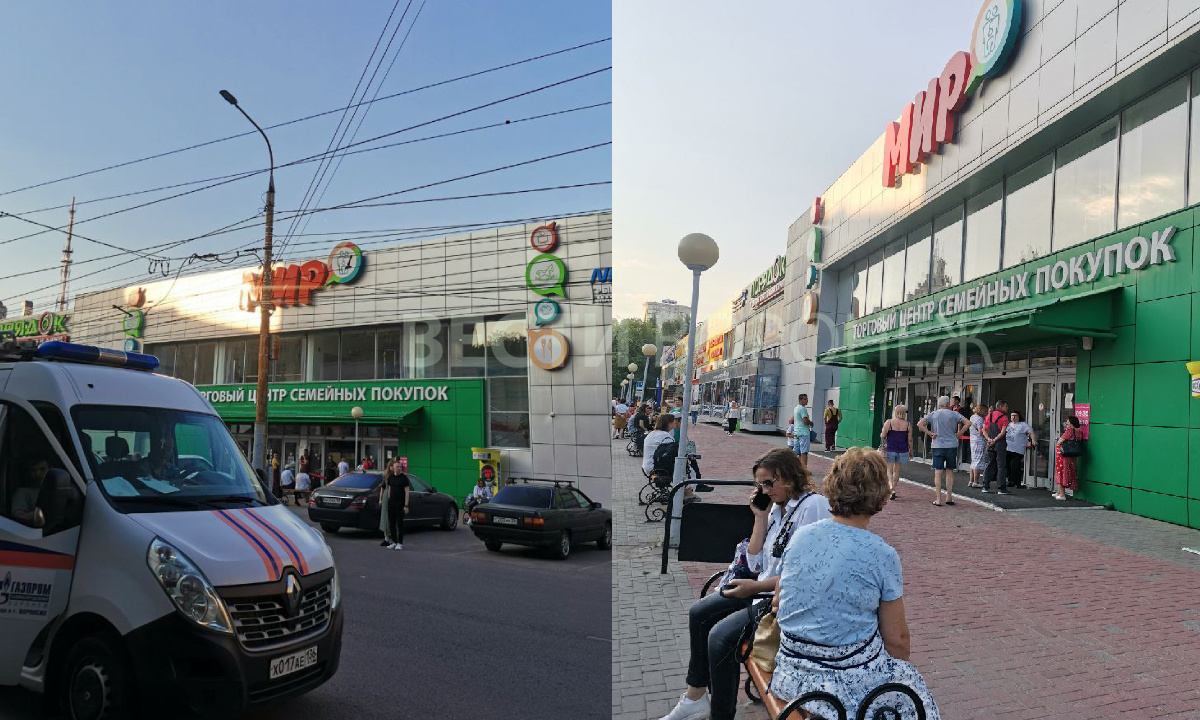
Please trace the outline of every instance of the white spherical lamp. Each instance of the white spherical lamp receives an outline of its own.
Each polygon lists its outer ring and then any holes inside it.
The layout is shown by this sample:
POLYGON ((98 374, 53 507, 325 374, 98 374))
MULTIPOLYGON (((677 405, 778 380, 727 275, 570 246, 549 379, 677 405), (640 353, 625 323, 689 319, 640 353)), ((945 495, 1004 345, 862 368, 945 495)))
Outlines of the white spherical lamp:
POLYGON ((718 245, 710 236, 700 233, 691 233, 680 240, 678 247, 678 256, 681 262, 690 269, 704 271, 716 264, 720 255, 718 245))

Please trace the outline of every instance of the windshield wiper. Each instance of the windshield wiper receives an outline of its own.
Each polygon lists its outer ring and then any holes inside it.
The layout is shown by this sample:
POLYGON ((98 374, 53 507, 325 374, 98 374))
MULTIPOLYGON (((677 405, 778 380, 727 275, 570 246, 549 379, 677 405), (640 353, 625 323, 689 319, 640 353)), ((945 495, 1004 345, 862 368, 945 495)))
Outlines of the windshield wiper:
POLYGON ((205 496, 197 497, 196 500, 205 503, 228 502, 240 502, 257 503, 262 502, 257 497, 242 495, 226 495, 224 496, 213 496, 215 497, 205 496))

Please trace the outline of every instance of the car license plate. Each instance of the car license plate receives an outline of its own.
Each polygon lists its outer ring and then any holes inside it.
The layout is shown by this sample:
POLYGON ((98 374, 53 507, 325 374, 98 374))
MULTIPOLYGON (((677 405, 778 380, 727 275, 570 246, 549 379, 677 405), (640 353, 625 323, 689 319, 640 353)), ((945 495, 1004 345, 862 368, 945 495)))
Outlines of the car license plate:
POLYGON ((290 655, 273 659, 270 663, 270 675, 269 679, 273 680, 305 669, 316 664, 317 660, 317 647, 314 646, 290 655))
POLYGON ((329 506, 340 506, 341 502, 338 498, 322 497, 320 502, 324 505, 329 506))
POLYGON ((496 524, 517 525, 519 519, 510 517, 494 517, 493 520, 496 524))

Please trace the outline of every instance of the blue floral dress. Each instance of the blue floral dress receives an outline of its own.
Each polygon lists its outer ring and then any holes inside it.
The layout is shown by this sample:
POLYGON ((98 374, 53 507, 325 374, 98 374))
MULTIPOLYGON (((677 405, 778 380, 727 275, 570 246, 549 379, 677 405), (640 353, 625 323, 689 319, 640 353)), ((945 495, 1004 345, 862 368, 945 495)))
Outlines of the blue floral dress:
MULTIPOLYGON (((848 717, 857 717, 861 706, 874 689, 893 682, 908 687, 924 706, 927 720, 940 720, 940 714, 927 685, 913 664, 890 657, 879 634, 878 611, 881 602, 901 598, 903 590, 902 570, 897 552, 872 532, 826 520, 798 528, 784 554, 780 584, 780 607, 777 617, 782 634, 770 691, 785 703, 812 692, 830 693, 843 704, 848 717)), ((884 707, 893 707, 904 720, 914 720, 918 717, 913 701, 897 692, 888 692, 873 699, 866 717, 884 707)), ((803 704, 805 710, 828 718, 839 715, 826 701, 815 700, 803 704)))

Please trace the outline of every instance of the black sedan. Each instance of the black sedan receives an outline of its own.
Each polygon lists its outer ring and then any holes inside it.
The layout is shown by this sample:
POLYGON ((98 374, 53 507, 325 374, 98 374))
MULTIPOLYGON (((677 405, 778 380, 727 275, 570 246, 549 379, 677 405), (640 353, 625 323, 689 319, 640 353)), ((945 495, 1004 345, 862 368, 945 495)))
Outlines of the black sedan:
POLYGON ((499 551, 504 543, 548 548, 557 559, 567 559, 575 543, 595 542, 601 550, 610 550, 612 537, 612 511, 603 508, 574 487, 564 484, 524 483, 503 486, 488 503, 476 506, 472 511, 470 528, 485 544, 488 550, 499 551))
MULTIPOLYGON (((380 527, 380 493, 383 474, 376 472, 351 472, 340 477, 312 493, 308 505, 309 519, 319 523, 323 530, 332 533, 344 527, 378 531, 380 527)), ((445 530, 453 530, 458 524, 459 511, 456 501, 449 495, 439 492, 417 476, 408 474, 411 484, 409 503, 409 512, 405 520, 406 525, 429 525, 438 526, 445 530)))

